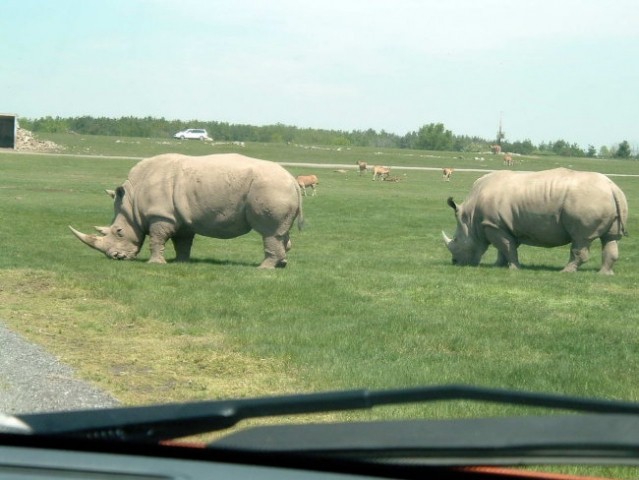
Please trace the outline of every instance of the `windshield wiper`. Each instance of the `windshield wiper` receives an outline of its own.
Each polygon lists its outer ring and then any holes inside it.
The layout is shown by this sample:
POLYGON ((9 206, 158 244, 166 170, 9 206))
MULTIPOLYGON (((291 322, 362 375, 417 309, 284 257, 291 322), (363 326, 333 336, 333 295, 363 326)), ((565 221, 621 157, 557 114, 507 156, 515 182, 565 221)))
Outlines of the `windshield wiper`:
POLYGON ((639 417, 634 414, 579 414, 449 419, 372 421, 325 423, 259 425, 231 432, 209 444, 211 448, 233 452, 307 455, 384 463, 431 465, 437 466, 571 463, 580 464, 585 463, 639 465, 639 417))
POLYGON ((50 413, 27 414, 14 417, 29 428, 31 434, 42 435, 69 436, 96 439, 148 442, 155 442, 231 428, 241 420, 264 417, 365 409, 370 409, 376 406, 458 400, 471 400, 513 405, 550 408, 592 413, 639 414, 639 404, 628 402, 585 398, 458 385, 449 385, 389 390, 355 390, 230 400, 199 402, 50 413))

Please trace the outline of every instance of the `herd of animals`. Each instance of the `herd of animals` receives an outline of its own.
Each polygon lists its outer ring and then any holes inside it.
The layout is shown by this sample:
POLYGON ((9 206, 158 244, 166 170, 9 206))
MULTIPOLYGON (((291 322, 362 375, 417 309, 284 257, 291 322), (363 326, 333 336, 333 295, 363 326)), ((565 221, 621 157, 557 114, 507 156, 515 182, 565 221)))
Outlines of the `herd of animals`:
MULTIPOLYGON (((107 190, 114 202, 115 218, 110 226, 95 227, 99 234, 85 234, 70 227, 75 236, 87 245, 114 259, 134 259, 148 236, 151 250, 150 263, 166 263, 164 253, 166 241, 173 241, 177 261, 188 261, 195 235, 226 239, 235 238, 254 230, 262 236, 264 253, 260 268, 281 268, 287 265, 287 252, 291 249, 290 231, 296 220, 300 229, 303 225, 302 197, 309 186, 315 196, 319 182, 316 175, 293 176, 279 164, 238 154, 218 154, 196 157, 174 154, 165 154, 142 160, 130 170, 127 180, 114 191, 107 190)), ((562 272, 573 272, 588 259, 591 243, 599 238, 602 246, 602 263, 599 273, 610 275, 619 256, 617 243, 627 232, 628 205, 624 194, 616 184, 603 174, 559 168, 537 172, 494 171, 476 180, 464 202, 457 204, 451 196, 446 202, 454 211, 457 227, 452 239, 442 232, 445 243, 456 265, 477 265, 491 244, 498 250, 497 265, 516 269, 520 268, 517 251, 520 245, 554 247, 570 244, 570 259, 562 272)), ((374 180, 390 180, 390 167, 372 166, 374 180)), ((450 181, 454 168, 443 168, 443 180, 450 181)), ((361 161, 357 163, 359 174, 367 173, 368 165, 361 161)))

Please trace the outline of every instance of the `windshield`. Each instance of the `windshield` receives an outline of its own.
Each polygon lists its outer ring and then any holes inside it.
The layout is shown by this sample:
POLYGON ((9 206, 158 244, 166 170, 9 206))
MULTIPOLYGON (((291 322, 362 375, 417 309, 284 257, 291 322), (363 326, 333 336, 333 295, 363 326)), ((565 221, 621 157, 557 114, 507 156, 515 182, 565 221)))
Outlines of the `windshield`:
MULTIPOLYGON (((460 385, 626 402, 637 402, 639 250, 637 246, 638 138, 635 126, 637 30, 633 22, 639 7, 629 2, 386 1, 300 2, 83 2, 7 0, 0 18, 0 30, 15 41, 0 48, 7 74, 0 77, 0 244, 0 413, 17 417, 49 412, 215 401, 354 390, 381 391, 444 385, 460 385), (208 134, 206 139, 178 139, 176 133, 208 134)), ((445 401, 405 403, 367 409, 293 413, 238 422, 231 431, 264 424, 392 422, 567 415, 565 409, 448 397, 445 401)), ((610 474, 609 466, 587 469, 582 458, 573 466, 554 466, 554 471, 610 474)), ((632 467, 620 467, 614 476, 637 476, 632 467)), ((224 432, 199 435, 197 441, 212 442, 224 432)))

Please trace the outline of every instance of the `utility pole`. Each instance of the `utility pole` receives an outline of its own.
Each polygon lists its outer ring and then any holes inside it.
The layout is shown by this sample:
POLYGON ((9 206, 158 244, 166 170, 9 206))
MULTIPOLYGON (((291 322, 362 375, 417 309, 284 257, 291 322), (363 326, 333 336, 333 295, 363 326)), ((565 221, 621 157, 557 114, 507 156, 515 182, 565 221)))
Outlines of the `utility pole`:
POLYGON ((502 120, 503 112, 500 112, 499 127, 499 129, 497 135, 497 139, 496 144, 500 146, 502 141, 505 137, 505 133, 503 132, 502 125, 502 120))

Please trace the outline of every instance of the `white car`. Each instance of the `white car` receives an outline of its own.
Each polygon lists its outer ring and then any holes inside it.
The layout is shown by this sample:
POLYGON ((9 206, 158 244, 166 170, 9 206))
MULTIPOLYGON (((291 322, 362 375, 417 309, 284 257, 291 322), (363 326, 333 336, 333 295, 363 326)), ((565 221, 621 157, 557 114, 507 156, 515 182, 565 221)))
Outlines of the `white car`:
POLYGON ((206 129, 186 129, 175 134, 174 137, 182 140, 187 139, 192 139, 205 140, 209 138, 206 129))

